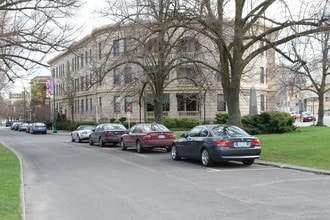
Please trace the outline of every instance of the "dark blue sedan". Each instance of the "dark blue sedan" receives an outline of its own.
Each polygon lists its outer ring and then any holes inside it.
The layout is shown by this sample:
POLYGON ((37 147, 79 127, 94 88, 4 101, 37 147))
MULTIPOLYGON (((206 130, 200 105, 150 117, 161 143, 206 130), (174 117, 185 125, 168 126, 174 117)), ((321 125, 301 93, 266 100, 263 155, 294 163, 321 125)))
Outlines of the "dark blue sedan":
POLYGON ((171 156, 173 160, 180 160, 182 157, 200 160, 204 166, 210 166, 214 164, 214 162, 229 161, 240 161, 245 165, 252 165, 255 159, 259 158, 261 153, 261 147, 259 139, 250 135, 246 132, 238 127, 229 125, 215 124, 208 125, 202 125, 194 127, 186 134, 182 134, 180 138, 175 140, 171 149, 171 156))

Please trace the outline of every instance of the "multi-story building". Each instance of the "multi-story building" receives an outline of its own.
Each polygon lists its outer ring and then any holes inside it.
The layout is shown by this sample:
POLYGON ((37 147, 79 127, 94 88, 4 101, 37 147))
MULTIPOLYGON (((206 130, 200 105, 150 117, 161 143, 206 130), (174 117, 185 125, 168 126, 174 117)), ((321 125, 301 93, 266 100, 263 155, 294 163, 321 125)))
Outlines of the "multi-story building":
MULTIPOLYGON (((154 116, 154 105, 151 91, 151 87, 145 86, 149 76, 145 75, 146 70, 135 64, 131 59, 140 55, 140 61, 143 54, 139 49, 132 49, 133 39, 137 37, 132 35, 132 30, 137 28, 130 25, 118 28, 114 25, 94 30, 91 34, 74 43, 68 50, 52 58, 49 62, 54 80, 55 108, 69 120, 74 121, 93 121, 97 123, 103 121, 117 120, 123 117, 128 117, 130 121, 135 122, 143 121, 154 116)), ((226 104, 221 86, 221 74, 213 72, 205 68, 196 68, 196 65, 187 63, 178 65, 170 71, 170 75, 166 76, 163 99, 163 105, 164 117, 177 118, 195 118, 202 122, 213 121, 217 113, 223 113, 227 111, 226 104), (194 80, 187 80, 183 78, 189 78, 194 80)), ((240 107, 242 115, 249 115, 250 88, 255 87, 257 95, 258 112, 275 109, 275 83, 274 70, 275 58, 273 49, 258 56, 250 65, 242 78, 241 88, 240 107)), ((211 43, 201 36, 191 39, 189 33, 178 37, 181 44, 180 49, 172 50, 169 57, 178 57, 183 54, 207 60, 215 59, 209 52, 214 50, 211 43), (205 45, 211 45, 206 50, 205 45)), ((144 46, 153 53, 157 53, 156 42, 152 38, 144 46)), ((215 60, 212 65, 217 65, 215 60)))

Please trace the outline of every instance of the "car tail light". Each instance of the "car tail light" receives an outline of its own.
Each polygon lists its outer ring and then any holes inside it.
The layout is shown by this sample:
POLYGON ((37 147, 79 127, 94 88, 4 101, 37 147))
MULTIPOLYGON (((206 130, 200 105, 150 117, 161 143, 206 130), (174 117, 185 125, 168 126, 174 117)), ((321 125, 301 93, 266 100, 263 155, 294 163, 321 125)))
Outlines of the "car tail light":
POLYGON ((104 136, 111 136, 114 135, 110 132, 105 132, 104 136))
POLYGON ((144 140, 151 140, 151 135, 145 135, 144 138, 144 140))
POLYGON ((225 147, 233 145, 233 142, 228 140, 218 140, 215 142, 216 146, 218 146, 221 147, 219 146, 225 147))
POLYGON ((251 141, 251 144, 254 145, 260 145, 260 141, 257 139, 255 139, 251 141))
POLYGON ((176 136, 173 132, 170 136, 171 139, 176 139, 176 136))

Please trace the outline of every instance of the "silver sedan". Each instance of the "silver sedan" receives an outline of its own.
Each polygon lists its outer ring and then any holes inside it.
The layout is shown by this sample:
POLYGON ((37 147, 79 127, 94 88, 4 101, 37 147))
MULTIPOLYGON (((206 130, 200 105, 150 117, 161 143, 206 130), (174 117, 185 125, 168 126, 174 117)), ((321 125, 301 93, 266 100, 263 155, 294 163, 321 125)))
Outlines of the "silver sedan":
POLYGON ((91 133, 93 133, 96 127, 97 126, 91 125, 80 125, 75 131, 71 132, 71 140, 72 142, 76 142, 80 143, 84 140, 88 140, 91 133))

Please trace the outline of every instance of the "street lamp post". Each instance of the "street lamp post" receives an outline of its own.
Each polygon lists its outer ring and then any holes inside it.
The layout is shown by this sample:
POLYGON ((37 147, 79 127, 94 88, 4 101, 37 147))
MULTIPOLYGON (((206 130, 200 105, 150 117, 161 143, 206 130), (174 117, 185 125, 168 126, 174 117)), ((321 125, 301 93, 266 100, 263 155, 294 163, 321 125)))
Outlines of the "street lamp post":
POLYGON ((56 97, 55 90, 56 92, 55 87, 55 74, 53 74, 53 133, 57 133, 56 122, 57 118, 56 115, 57 117, 56 112, 57 114, 56 109, 56 97))

